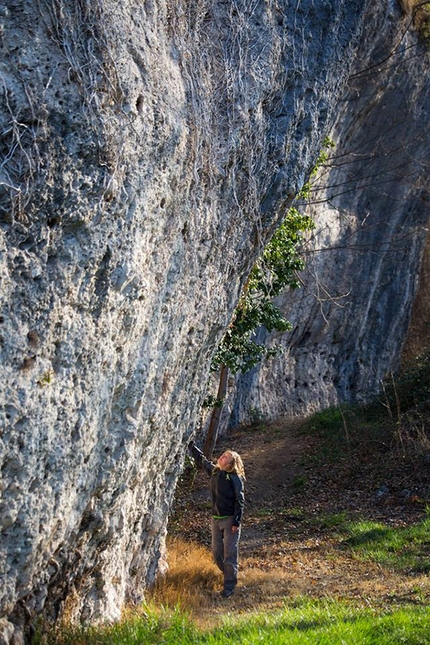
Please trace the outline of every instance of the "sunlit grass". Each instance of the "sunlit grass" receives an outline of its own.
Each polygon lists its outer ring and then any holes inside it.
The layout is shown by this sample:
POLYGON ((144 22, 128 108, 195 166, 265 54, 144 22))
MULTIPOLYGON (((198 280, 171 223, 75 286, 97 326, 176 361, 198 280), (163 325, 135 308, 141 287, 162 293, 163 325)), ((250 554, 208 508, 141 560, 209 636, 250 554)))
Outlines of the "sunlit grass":
POLYGON ((430 641, 429 625, 430 611, 428 607, 410 606, 383 611, 343 602, 331 600, 312 601, 308 599, 299 599, 277 611, 269 613, 255 613, 240 617, 229 616, 219 628, 204 630, 198 629, 185 613, 146 607, 141 613, 112 627, 77 631, 64 630, 56 636, 37 638, 35 645, 152 645, 223 645, 232 642, 238 645, 270 644, 275 645, 395 645, 428 645, 430 641))
POLYGON ((201 641, 206 643, 221 644, 229 626, 231 638, 242 645, 258 643, 269 643, 273 645, 302 645, 306 644, 331 645, 359 645, 363 644, 394 645, 398 643, 408 643, 408 645, 424 645, 430 642, 428 630, 429 608, 397 609, 390 612, 379 612, 370 608, 365 608, 343 602, 329 601, 313 601, 301 599, 290 606, 273 614, 258 614, 251 620, 231 620, 215 634, 221 637, 217 640, 201 641))
POLYGON ((349 537, 342 544, 352 549, 361 558, 372 560, 395 569, 413 572, 430 572, 430 513, 422 521, 412 526, 401 528, 393 528, 381 523, 366 521, 362 521, 351 523, 348 528, 349 537))
POLYGON ((37 635, 33 641, 33 645, 148 645, 190 643, 197 642, 198 635, 197 630, 189 619, 186 613, 179 610, 171 610, 146 606, 133 614, 128 614, 122 621, 110 626, 79 628, 69 627, 64 625, 57 627, 55 631, 37 635))

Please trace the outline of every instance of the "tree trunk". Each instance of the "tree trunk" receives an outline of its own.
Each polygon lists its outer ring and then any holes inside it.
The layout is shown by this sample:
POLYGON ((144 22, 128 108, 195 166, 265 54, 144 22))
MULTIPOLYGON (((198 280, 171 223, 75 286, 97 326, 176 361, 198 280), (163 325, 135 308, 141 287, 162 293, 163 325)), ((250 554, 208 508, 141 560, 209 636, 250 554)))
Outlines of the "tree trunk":
MULTIPOLYGON (((203 451, 205 455, 208 459, 211 459, 217 442, 218 436, 219 423, 223 406, 221 404, 213 409, 210 421, 209 427, 204 446, 203 451)), ((217 399, 223 400, 226 394, 227 388, 228 368, 225 364, 220 371, 219 387, 218 388, 217 399)))

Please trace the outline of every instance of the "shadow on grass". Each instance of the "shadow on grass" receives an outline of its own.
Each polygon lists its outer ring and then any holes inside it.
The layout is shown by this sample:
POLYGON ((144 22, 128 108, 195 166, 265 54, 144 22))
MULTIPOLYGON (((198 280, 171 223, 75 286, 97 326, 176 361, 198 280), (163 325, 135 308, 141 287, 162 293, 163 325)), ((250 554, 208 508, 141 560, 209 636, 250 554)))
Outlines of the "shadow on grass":
POLYGON ((346 546, 353 547, 368 545, 373 543, 380 544, 386 541, 390 537, 392 533, 391 529, 382 527, 375 527, 366 531, 353 536, 343 540, 342 544, 346 546))
POLYGON ((358 556, 390 567, 397 570, 402 570, 406 573, 427 573, 430 569, 430 551, 429 547, 430 517, 426 517, 418 523, 412 526, 398 528, 394 528, 368 522, 361 522, 349 525, 348 529, 350 536, 341 542, 340 546, 355 551, 358 556))

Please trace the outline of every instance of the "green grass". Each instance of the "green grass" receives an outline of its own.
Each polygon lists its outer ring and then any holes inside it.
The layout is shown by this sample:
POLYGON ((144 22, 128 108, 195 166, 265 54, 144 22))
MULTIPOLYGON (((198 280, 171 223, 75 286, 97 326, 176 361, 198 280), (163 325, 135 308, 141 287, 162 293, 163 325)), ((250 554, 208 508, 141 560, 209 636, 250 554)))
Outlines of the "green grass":
POLYGON ((351 523, 348 527, 349 536, 342 544, 351 549, 362 559, 371 560, 398 570, 413 572, 430 572, 430 514, 420 522, 415 525, 403 528, 392 528, 384 524, 370 521, 362 521, 351 523))
POLYGON ((372 444, 390 443, 392 431, 387 421, 387 415, 379 401, 367 406, 337 406, 316 413, 302 426, 301 431, 303 435, 310 435, 318 438, 318 449, 311 455, 307 455, 307 464, 322 464, 333 465, 364 444, 372 444))
POLYGON ((348 520, 348 516, 344 511, 339 513, 330 513, 332 514, 324 513, 319 515, 311 518, 308 523, 311 527, 316 528, 320 530, 329 531, 333 529, 340 531, 344 530, 348 520))
POLYGON ((196 628, 187 615, 178 610, 158 612, 148 608, 143 615, 109 628, 64 632, 53 640, 39 637, 34 641, 35 645, 149 645, 224 645, 231 642, 240 645, 266 644, 277 645, 423 645, 430 644, 430 608, 421 606, 405 606, 381 611, 344 602, 323 600, 313 601, 303 598, 295 601, 292 605, 270 613, 248 615, 244 617, 229 616, 219 628, 203 631, 196 628))
POLYGON ((384 445, 387 449, 396 446, 409 455, 427 455, 430 447, 430 435, 428 429, 430 425, 430 347, 416 357, 399 373, 388 378, 384 383, 381 391, 374 400, 366 405, 342 405, 326 409, 313 415, 302 427, 302 432, 319 437, 319 448, 311 460, 315 463, 334 464, 351 451, 363 445, 384 445))
POLYGON ((287 608, 274 614, 259 615, 252 620, 231 620, 230 624, 214 632, 208 639, 200 642, 215 645, 228 642, 226 638, 242 645, 249 645, 259 643, 269 643, 273 645, 338 645, 359 645, 363 644, 394 645, 398 643, 418 644, 423 645, 430 642, 428 624, 430 613, 428 608, 397 609, 390 613, 386 612, 379 613, 372 610, 355 607, 349 604, 331 601, 304 601, 299 606, 287 608))

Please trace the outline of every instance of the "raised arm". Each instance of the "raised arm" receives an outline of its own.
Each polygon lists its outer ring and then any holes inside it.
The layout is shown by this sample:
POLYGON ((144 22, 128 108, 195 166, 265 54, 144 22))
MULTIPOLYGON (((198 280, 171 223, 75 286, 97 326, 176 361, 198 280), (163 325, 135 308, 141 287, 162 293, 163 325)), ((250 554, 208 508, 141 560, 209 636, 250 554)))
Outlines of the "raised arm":
POLYGON ((214 463, 207 459, 199 448, 198 449, 193 440, 188 445, 189 450, 198 467, 205 470, 211 476, 216 466, 214 463))

